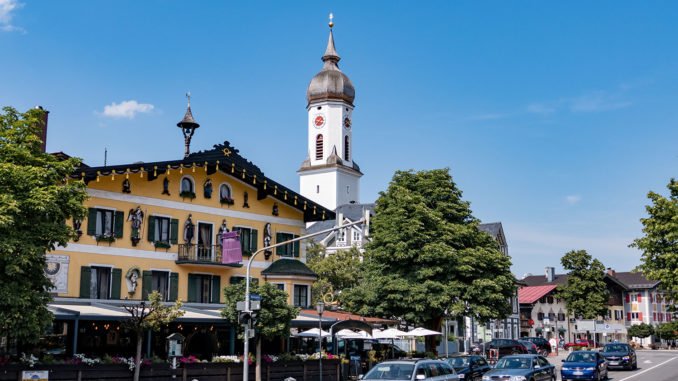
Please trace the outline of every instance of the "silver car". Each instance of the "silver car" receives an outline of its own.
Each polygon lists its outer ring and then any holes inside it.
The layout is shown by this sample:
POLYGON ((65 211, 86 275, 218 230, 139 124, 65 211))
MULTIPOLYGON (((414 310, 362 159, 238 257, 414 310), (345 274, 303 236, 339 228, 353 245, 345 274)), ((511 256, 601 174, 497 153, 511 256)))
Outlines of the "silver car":
POLYGON ((410 381, 419 380, 442 381, 459 381, 459 376, 451 366, 444 361, 423 359, 424 360, 399 360, 383 362, 375 365, 366 375, 358 377, 362 380, 394 380, 410 381))

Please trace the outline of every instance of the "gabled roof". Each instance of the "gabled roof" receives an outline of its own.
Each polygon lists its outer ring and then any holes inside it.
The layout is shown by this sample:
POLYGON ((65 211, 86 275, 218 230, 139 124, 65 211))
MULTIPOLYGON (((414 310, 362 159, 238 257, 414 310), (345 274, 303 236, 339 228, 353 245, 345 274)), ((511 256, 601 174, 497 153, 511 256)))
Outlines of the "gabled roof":
POLYGON ((535 302, 558 287, 555 283, 551 285, 533 286, 524 287, 518 290, 518 296, 519 304, 531 304, 535 302))
MULTIPOLYGON (((375 207, 375 203, 367 203, 363 204, 359 203, 355 203, 351 204, 342 204, 335 209, 335 216, 342 212, 345 221, 354 222, 364 217, 364 211, 368 210, 372 211, 375 207)), ((336 218, 333 220, 327 220, 316 223, 307 228, 307 232, 310 233, 318 232, 324 230, 329 229, 336 226, 336 218)), ((333 235, 335 233, 331 232, 316 237, 315 240, 319 242, 325 240, 329 235, 333 235)))
POLYGON ((266 269, 262 271, 262 275, 268 276, 285 275, 309 276, 317 279, 317 275, 304 263, 298 260, 290 259, 280 259, 275 261, 266 269))
POLYGON ((657 287, 660 283, 659 281, 651 280, 647 279, 641 272, 615 272, 615 278, 630 289, 649 289, 657 287))
POLYGON ((118 175, 145 172, 148 181, 152 181, 164 174, 169 170, 200 168, 210 175, 219 171, 223 174, 231 176, 249 184, 257 189, 257 199, 262 200, 269 196, 274 198, 278 201, 303 212, 305 222, 313 221, 334 220, 335 216, 334 212, 265 176, 263 172, 255 165, 240 155, 238 151, 227 140, 222 144, 213 145, 213 149, 191 153, 185 159, 144 163, 145 162, 99 167, 79 167, 71 177, 87 182, 96 180, 98 176, 118 175))
POLYGON ((501 222, 492 222, 494 223, 489 223, 479 224, 478 227, 479 229, 488 233, 495 237, 500 234, 502 230, 502 226, 501 222))
POLYGON ((533 275, 523 278, 520 282, 528 286, 553 285, 563 284, 567 284, 568 274, 556 274, 553 282, 548 282, 545 275, 533 275))

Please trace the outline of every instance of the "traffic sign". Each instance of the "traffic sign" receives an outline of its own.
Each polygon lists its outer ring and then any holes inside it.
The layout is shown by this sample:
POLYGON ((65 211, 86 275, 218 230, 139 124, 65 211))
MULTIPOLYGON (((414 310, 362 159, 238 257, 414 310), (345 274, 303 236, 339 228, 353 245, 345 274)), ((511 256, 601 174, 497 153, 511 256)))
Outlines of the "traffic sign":
POLYGON ((258 301, 251 301, 250 304, 250 309, 253 311, 260 310, 261 308, 261 302, 257 300, 258 301))
POLYGON ((262 300, 262 296, 260 295, 255 294, 251 294, 250 296, 250 300, 258 300, 258 301, 262 300))
POLYGON ((236 310, 239 311, 244 311, 246 309, 244 301, 238 301, 236 304, 236 310))

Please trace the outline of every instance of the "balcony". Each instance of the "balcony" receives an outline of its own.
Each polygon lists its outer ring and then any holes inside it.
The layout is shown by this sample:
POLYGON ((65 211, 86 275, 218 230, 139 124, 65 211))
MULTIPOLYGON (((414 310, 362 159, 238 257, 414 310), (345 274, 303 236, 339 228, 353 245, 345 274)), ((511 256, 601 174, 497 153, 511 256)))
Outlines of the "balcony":
POLYGON ((242 267, 242 263, 230 264, 222 264, 222 245, 207 245, 185 244, 180 244, 178 247, 178 256, 175 263, 181 265, 181 264, 200 265, 234 267, 242 267))

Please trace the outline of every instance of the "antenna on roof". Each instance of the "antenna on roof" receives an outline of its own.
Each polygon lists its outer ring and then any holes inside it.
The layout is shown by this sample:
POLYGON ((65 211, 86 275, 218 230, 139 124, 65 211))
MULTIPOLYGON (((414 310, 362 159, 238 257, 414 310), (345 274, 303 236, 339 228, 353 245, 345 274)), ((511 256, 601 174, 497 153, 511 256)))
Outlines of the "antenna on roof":
POLYGON ((108 166, 107 165, 107 149, 105 146, 104 159, 104 167, 108 166))

